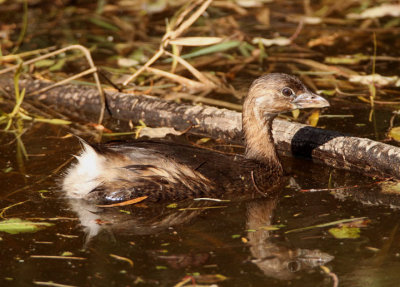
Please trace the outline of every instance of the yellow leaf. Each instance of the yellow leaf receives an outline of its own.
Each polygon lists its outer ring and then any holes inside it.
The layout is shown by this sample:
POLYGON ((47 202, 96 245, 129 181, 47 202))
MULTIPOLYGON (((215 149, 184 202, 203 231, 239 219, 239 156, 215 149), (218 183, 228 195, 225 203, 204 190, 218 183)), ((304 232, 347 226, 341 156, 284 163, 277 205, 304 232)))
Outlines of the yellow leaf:
POLYGON ((390 130, 389 135, 392 139, 393 139, 397 141, 400 141, 400 127, 394 127, 390 130))
POLYGON ((296 110, 292 110, 292 115, 294 119, 297 119, 299 117, 300 113, 299 109, 294 109, 296 110))
POLYGON ((311 126, 316 127, 318 123, 319 119, 319 110, 314 110, 310 116, 309 115, 308 121, 311 126))

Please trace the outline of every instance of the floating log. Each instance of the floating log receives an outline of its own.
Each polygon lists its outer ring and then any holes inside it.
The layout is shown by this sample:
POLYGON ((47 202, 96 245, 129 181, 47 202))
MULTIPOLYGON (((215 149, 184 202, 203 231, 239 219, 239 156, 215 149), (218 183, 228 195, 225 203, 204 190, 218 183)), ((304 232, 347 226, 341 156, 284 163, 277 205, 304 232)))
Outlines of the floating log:
MULTIPOLYGON (((400 179, 400 148, 368 139, 349 136, 341 133, 312 127, 297 123, 276 119, 273 124, 273 134, 276 145, 280 153, 287 155, 305 157, 332 167, 359 172, 370 175, 400 179)), ((178 130, 184 130, 192 125, 191 133, 216 138, 223 138, 227 143, 243 144, 241 118, 241 113, 225 109, 201 105, 180 104, 145 95, 127 94, 114 91, 105 91, 110 111, 113 118, 126 121, 137 122, 142 119, 150 127, 173 127, 178 130)), ((27 89, 27 99, 37 100, 56 110, 73 117, 85 120, 95 120, 99 114, 100 108, 100 101, 97 90, 88 86, 64 85, 52 89, 39 95, 29 96, 29 93, 50 85, 40 80, 24 79, 20 81, 20 86, 27 89)), ((0 80, 0 85, 12 94, 13 84, 11 79, 3 77, 0 80)))

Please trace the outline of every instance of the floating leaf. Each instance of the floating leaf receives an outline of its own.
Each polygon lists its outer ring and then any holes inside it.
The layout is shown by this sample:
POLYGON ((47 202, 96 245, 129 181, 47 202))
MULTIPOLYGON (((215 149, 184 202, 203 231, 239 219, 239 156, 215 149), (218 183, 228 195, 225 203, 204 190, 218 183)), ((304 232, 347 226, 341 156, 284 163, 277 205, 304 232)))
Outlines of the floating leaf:
POLYGON ((328 230, 331 235, 338 239, 352 239, 359 238, 360 236, 360 228, 354 227, 340 226, 342 227, 335 228, 331 228, 328 230))
POLYGON ((6 232, 10 234, 27 233, 37 232, 38 231, 44 228, 51 226, 55 225, 54 224, 45 222, 37 222, 27 221, 17 218, 10 218, 12 219, 8 219, 1 221, 0 222, 0 231, 6 232))

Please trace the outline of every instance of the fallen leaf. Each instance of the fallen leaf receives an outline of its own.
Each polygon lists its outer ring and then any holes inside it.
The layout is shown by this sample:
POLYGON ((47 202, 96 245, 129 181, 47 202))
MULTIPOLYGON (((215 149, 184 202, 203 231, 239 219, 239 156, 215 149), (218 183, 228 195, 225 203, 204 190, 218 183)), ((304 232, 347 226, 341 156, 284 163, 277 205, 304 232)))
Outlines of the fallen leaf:
POLYGON ((267 47, 275 45, 278 46, 287 46, 291 44, 291 40, 289 38, 283 37, 278 37, 273 39, 269 39, 257 37, 255 37, 252 41, 253 44, 257 44, 261 43, 265 46, 267 47))
POLYGON ((359 238, 360 236, 360 228, 354 227, 340 226, 342 227, 335 228, 331 228, 328 230, 330 234, 334 236, 337 239, 352 239, 359 238))
POLYGON ((47 227, 52 226, 55 224, 44 222, 38 222, 26 221, 19 218, 11 218, 1 221, 0 222, 0 231, 6 232, 10 234, 27 233, 37 232, 38 231, 47 227))
POLYGON ((294 119, 297 119, 298 118, 300 114, 300 110, 298 109, 294 109, 296 110, 292 110, 292 115, 294 119))
POLYGON ((389 132, 389 136, 396 141, 400 141, 400 127, 393 127, 389 132))
POLYGON ((258 22, 268 27, 270 26, 270 9, 267 7, 262 7, 264 8, 260 8, 256 13, 255 16, 258 22))
POLYGON ((349 19, 360 19, 375 18, 379 18, 387 16, 398 17, 400 16, 400 4, 384 4, 382 5, 377 7, 373 7, 365 10, 363 12, 359 14, 355 13, 351 13, 346 16, 349 19))
POLYGON ((118 66, 123 67, 130 68, 128 67, 133 67, 139 64, 139 62, 137 60, 128 58, 118 58, 117 65, 118 63, 118 66))
POLYGON ((336 38, 340 35, 337 33, 333 33, 335 34, 323 36, 316 39, 313 39, 308 42, 307 46, 311 48, 312 47, 323 45, 326 46, 331 46, 335 44, 335 42, 336 38))
POLYGON ((319 116, 320 114, 319 110, 314 110, 310 116, 308 118, 308 122, 310 126, 315 127, 317 126, 319 120, 319 116))
POLYGON ((400 81, 398 76, 392 76, 390 77, 386 76, 382 76, 378 74, 372 74, 370 75, 351 75, 349 79, 350 82, 363 84, 364 85, 377 85, 382 87, 385 86, 394 86, 399 87, 400 85, 400 81))

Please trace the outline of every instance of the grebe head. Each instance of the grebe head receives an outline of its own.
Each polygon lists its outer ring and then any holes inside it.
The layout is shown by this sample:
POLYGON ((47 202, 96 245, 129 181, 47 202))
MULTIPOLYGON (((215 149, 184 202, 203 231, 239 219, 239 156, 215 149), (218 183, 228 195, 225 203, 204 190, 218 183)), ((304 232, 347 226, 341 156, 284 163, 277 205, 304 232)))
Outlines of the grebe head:
POLYGON ((312 108, 320 108, 329 106, 328 101, 316 94, 311 92, 298 78, 290 75, 277 73, 273 73, 262 76, 254 81, 250 88, 243 107, 244 112, 252 109, 256 117, 258 114, 261 118, 269 117, 283 112, 287 112, 295 109, 312 108))
POLYGON ((278 169, 282 169, 276 153, 272 136, 272 120, 280 113, 286 112, 297 109, 310 108, 320 108, 329 106, 328 101, 318 95, 313 93, 296 77, 290 75, 278 73, 272 73, 260 77, 253 82, 245 99, 243 106, 243 129, 246 141, 246 157, 269 163, 273 163, 278 169))

